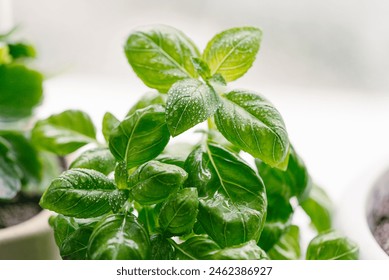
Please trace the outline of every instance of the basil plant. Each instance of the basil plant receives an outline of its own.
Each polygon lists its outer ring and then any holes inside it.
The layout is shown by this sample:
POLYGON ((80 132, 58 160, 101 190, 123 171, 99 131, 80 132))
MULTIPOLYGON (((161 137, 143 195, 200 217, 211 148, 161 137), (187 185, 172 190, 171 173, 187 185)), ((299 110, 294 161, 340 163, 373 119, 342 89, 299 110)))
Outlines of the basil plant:
MULTIPOLYGON (((239 27, 220 32, 209 41, 202 53, 183 32, 168 26, 149 26, 133 30, 125 44, 124 51, 134 72, 146 85, 156 91, 145 95, 131 108, 125 118, 120 120, 110 113, 104 115, 102 127, 105 142, 83 150, 66 171, 53 181, 41 199, 40 205, 59 214, 49 220, 63 259, 175 259, 183 260, 208 259, 300 259, 301 255, 299 227, 292 223, 295 210, 302 207, 310 217, 315 228, 322 234, 332 235, 330 202, 323 190, 313 184, 305 165, 290 142, 282 116, 269 100, 259 93, 246 89, 230 89, 227 84, 243 76, 253 64, 260 46, 262 31, 254 27, 239 27), (200 142, 194 146, 174 144, 167 146, 171 138, 179 135, 205 121, 209 128, 197 132, 202 134, 200 142), (252 165, 241 157, 242 151, 252 156, 252 165)), ((81 111, 66 111, 36 123, 32 137, 41 148, 66 155, 89 143, 96 143, 96 132, 90 118, 81 111)), ((337 243, 328 237, 315 239, 308 255, 310 259, 336 258, 346 256, 337 250, 337 243)), ((357 248, 353 242, 342 236, 336 235, 344 250, 349 258, 357 258, 357 248)))
MULTIPOLYGON (((24 201, 26 197, 30 198, 38 196, 36 204, 46 185, 60 173, 58 158, 54 155, 41 150, 34 144, 31 138, 31 122, 34 117, 34 111, 39 105, 43 98, 43 75, 38 71, 29 67, 29 62, 37 56, 34 46, 21 41, 15 41, 11 33, 0 35, 0 206, 16 202, 24 201)), ((7 226, 0 217, 0 228, 7 226)), ((10 216, 17 216, 14 212, 10 216)))

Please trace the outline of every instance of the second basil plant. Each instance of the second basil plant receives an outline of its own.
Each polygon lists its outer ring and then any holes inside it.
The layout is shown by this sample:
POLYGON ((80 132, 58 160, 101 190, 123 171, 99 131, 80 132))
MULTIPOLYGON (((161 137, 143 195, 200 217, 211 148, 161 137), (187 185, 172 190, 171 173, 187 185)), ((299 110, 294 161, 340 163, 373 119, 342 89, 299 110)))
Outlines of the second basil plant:
MULTIPOLYGON (((318 231, 328 237, 320 239, 328 243, 326 248, 334 245, 325 240, 331 240, 329 200, 322 190, 315 186, 315 197, 311 197, 312 182, 303 162, 290 143, 283 119, 277 110, 264 96, 247 89, 228 89, 227 83, 242 77, 253 64, 260 46, 262 32, 258 28, 250 27, 233 28, 220 33, 211 39, 202 53, 192 41, 179 30, 166 26, 151 26, 134 30, 123 47, 129 63, 136 74, 145 84, 157 92, 144 95, 130 110, 122 121, 109 112, 103 120, 103 132, 106 142, 84 152, 70 165, 70 169, 53 181, 41 199, 41 205, 60 214, 50 220, 61 255, 65 259, 300 259, 299 228, 291 222, 294 211, 300 204, 304 205, 318 231), (170 139, 205 121, 209 127, 201 132, 203 136, 197 145, 167 145, 170 139), (241 158, 241 151, 250 154, 255 161, 251 165, 241 158)), ((93 124, 85 114, 77 111, 67 111, 40 122, 35 128, 33 135, 42 148, 67 154, 90 142, 96 142, 93 124)), ((342 239, 346 250, 356 246, 347 239, 342 239)), ((320 247, 321 241, 313 244, 320 247)))

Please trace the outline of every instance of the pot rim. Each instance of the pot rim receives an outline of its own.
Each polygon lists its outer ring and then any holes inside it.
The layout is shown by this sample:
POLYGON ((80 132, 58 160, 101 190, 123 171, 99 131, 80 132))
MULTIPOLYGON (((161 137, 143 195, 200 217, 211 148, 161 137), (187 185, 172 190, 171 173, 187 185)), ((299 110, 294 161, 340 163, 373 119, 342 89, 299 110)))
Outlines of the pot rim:
POLYGON ((381 178, 389 169, 388 157, 370 165, 364 170, 363 174, 358 176, 345 191, 336 210, 334 218, 334 226, 341 231, 347 236, 358 244, 360 249, 360 258, 369 260, 388 260, 389 257, 377 242, 369 226, 368 219, 371 203, 371 199, 377 183, 381 178))
POLYGON ((23 237, 31 235, 39 234, 46 231, 50 228, 48 221, 49 217, 53 215, 51 212, 43 209, 38 214, 27 220, 21 223, 6 228, 0 229, 0 243, 7 242, 8 240, 12 240, 23 237))

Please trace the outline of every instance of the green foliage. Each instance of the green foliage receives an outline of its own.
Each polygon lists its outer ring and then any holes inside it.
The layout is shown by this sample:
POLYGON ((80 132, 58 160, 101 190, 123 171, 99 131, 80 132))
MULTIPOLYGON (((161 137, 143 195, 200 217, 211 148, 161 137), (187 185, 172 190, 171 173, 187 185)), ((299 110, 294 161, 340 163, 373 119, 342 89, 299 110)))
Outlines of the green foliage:
POLYGON ((299 232, 299 227, 294 225, 290 225, 278 241, 268 252, 270 259, 277 260, 296 260, 300 258, 301 254, 300 244, 299 241, 300 237, 299 232))
POLYGON ((173 236, 179 236, 191 232, 193 228, 194 224, 196 220, 199 201, 198 200, 198 194, 196 188, 185 188, 172 195, 165 203, 161 208, 159 215, 159 224, 165 234, 167 233, 173 236))
POLYGON ((138 166, 154 158, 160 154, 168 143, 170 136, 165 120, 165 109, 160 105, 151 105, 147 107, 136 111, 131 115, 125 118, 112 132, 109 139, 109 148, 117 160, 125 161, 128 169, 138 166))
POLYGON ((43 195, 40 203, 42 207, 52 210, 67 216, 82 218, 97 217, 109 212, 118 203, 124 204, 123 196, 126 196, 127 191, 115 192, 116 188, 115 184, 103 174, 94 170, 88 169, 70 169, 57 178, 53 180, 49 187, 43 195))
POLYGON ((171 135, 176 136, 184 132, 195 125, 206 120, 215 113, 219 105, 219 99, 213 88, 196 79, 187 79, 175 83, 170 89, 168 93, 168 97, 166 107, 166 121, 171 135))
POLYGON ((252 27, 241 27, 239 28, 234 28, 221 32, 211 39, 204 50, 203 57, 204 61, 208 63, 212 76, 216 73, 221 74, 227 82, 233 81, 243 76, 252 65, 256 57, 256 55, 259 49, 262 33, 258 28, 252 27))
POLYGON ((261 96, 253 92, 245 90, 235 90, 222 95, 222 103, 215 116, 215 120, 217 127, 226 139, 241 149, 260 159, 271 166, 277 166, 286 159, 289 148, 289 142, 284 123, 281 116, 271 103, 261 96))
POLYGON ((0 121, 13 121, 28 117, 32 114, 34 108, 38 106, 42 100, 43 88, 43 76, 39 72, 30 69, 23 65, 15 64, 5 64, 0 66, 0 121))
POLYGON ((175 165, 166 164, 156 161, 149 161, 138 168, 128 179, 128 186, 130 189, 130 196, 139 203, 145 205, 155 204, 163 201, 168 198, 168 196, 178 190, 178 189, 187 178, 187 172, 181 168, 175 165))
MULTIPOLYGON (((102 130, 106 143, 82 152, 64 173, 53 181, 41 199, 41 205, 60 214, 50 221, 63 259, 118 259, 217 260, 300 259, 300 229, 291 223, 296 207, 302 206, 309 215, 319 231, 330 226, 330 217, 325 196, 322 191, 315 188, 311 192, 311 178, 304 163, 290 143, 284 122, 279 112, 266 98, 250 90, 236 89, 227 90, 227 83, 241 77, 253 64, 260 45, 261 30, 250 27, 232 28, 217 35, 210 41, 202 55, 190 39, 180 31, 166 26, 149 26, 132 31, 125 45, 125 53, 132 68, 145 84, 159 92, 146 94, 130 108, 124 120, 119 120, 110 113, 104 115, 102 130), (201 131, 202 137, 198 144, 168 143, 170 139, 205 121, 209 128, 201 131), (245 151, 256 167, 242 159, 240 151, 245 151), (321 219, 326 226, 318 226, 321 219)), ((68 127, 61 121, 52 121, 53 117, 37 123, 33 137, 38 143, 58 152, 72 152, 86 143, 95 142, 93 124, 81 113, 77 114, 68 127)), ((321 248, 332 248, 334 238, 316 237, 311 243, 307 256, 317 258, 321 248)), ((341 248, 349 249, 351 243, 342 241, 341 248)), ((341 258, 331 250, 324 256, 335 255, 341 258)))
POLYGON ((95 260, 111 259, 116 260, 128 259, 139 260, 149 259, 151 254, 151 248, 149 236, 146 231, 138 222, 135 216, 128 214, 116 214, 114 215, 108 215, 96 225, 90 237, 88 248, 88 257, 95 260))
POLYGON ((90 169, 98 171, 106 175, 114 171, 116 164, 115 158, 113 156, 110 152, 108 148, 100 147, 101 148, 96 148, 88 150, 79 155, 71 164, 69 168, 71 169, 75 168, 79 168, 90 169))
POLYGON ((36 57, 36 53, 35 48, 30 44, 16 41, 12 41, 13 29, 9 33, 0 35, 0 200, 9 203, 17 203, 19 198, 23 196, 36 195, 42 194, 49 181, 60 174, 60 169, 58 157, 39 150, 31 139, 31 135, 29 127, 33 123, 32 120, 34 110, 41 102, 43 98, 43 75, 37 71, 27 66, 27 58, 31 59, 36 57), (21 191, 23 195, 17 196, 21 191))
POLYGON ((357 244, 346 237, 335 231, 328 231, 321 233, 317 236, 309 243, 306 254, 306 259, 309 260, 354 260, 358 259, 359 254, 359 250, 357 244))
POLYGON ((311 220, 312 226, 319 232, 323 232, 328 230, 332 228, 332 219, 331 219, 333 211, 333 207, 332 202, 328 196, 323 189, 315 185, 314 185, 309 195, 309 197, 302 201, 300 205, 306 213, 307 213, 311 220))
POLYGON ((89 143, 95 142, 96 134, 95 128, 89 116, 84 112, 76 110, 68 110, 58 114, 53 115, 46 119, 38 121, 32 131, 32 140, 36 146, 59 155, 66 155, 75 151, 79 148, 89 143))
POLYGON ((252 240, 258 241, 265 221, 267 204, 264 186, 259 176, 237 155, 215 144, 208 144, 206 145, 197 147, 188 157, 186 164, 186 168, 189 172, 188 185, 197 187, 199 194, 199 211, 198 218, 204 230, 223 248, 228 246, 237 245, 252 240))
POLYGON ((196 78, 197 74, 189 57, 197 57, 200 55, 198 49, 188 37, 180 31, 174 28, 167 26, 148 26, 133 31, 129 36, 124 49, 129 63, 132 67, 134 71, 145 84, 150 87, 158 90, 163 93, 166 93, 174 83, 180 80, 190 78, 196 78))

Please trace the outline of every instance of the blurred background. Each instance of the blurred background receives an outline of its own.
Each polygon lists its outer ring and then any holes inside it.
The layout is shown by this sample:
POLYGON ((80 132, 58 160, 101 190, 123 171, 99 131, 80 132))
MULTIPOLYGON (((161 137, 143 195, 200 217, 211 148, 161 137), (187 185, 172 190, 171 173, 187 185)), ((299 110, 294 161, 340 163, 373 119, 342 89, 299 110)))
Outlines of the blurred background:
POLYGON ((128 33, 136 26, 157 23, 169 24, 181 29, 203 48, 212 35, 219 31, 232 26, 253 25, 260 27, 264 33, 262 46, 254 71, 250 71, 246 79, 255 81, 259 84, 279 84, 306 87, 344 88, 373 91, 382 91, 389 90, 389 58, 387 54, 389 47, 389 2, 382 0, 329 0, 325 1, 305 0, 282 1, 278 0, 198 0, 194 1, 176 0, 161 1, 157 0, 52 0, 12 0, 14 7, 14 21, 22 27, 22 34, 37 43, 41 58, 40 62, 43 68, 52 73, 64 71, 77 71, 124 77, 128 77, 130 71, 123 55, 122 46, 128 33))
POLYGON ((203 49, 208 41, 215 33, 233 26, 252 25, 260 27, 264 34, 260 52, 251 70, 233 86, 249 88, 261 92, 273 102, 284 117, 290 137, 297 150, 305 160, 314 178, 327 189, 334 200, 340 199, 348 186, 359 188, 353 182, 370 167, 371 163, 382 159, 389 163, 389 134, 387 128, 389 117, 389 54, 389 2, 377 0, 329 0, 325 1, 303 0, 284 1, 276 0, 214 0, 210 1, 158 0, 51 0, 0 0, 10 2, 13 6, 13 21, 20 26, 19 36, 35 43, 39 52, 38 66, 50 78, 47 83, 46 111, 55 111, 62 107, 81 107, 100 118, 105 111, 124 112, 135 97, 129 93, 141 93, 146 89, 127 64, 122 48, 127 36, 132 29, 140 25, 160 23, 174 26, 183 31, 203 49))

